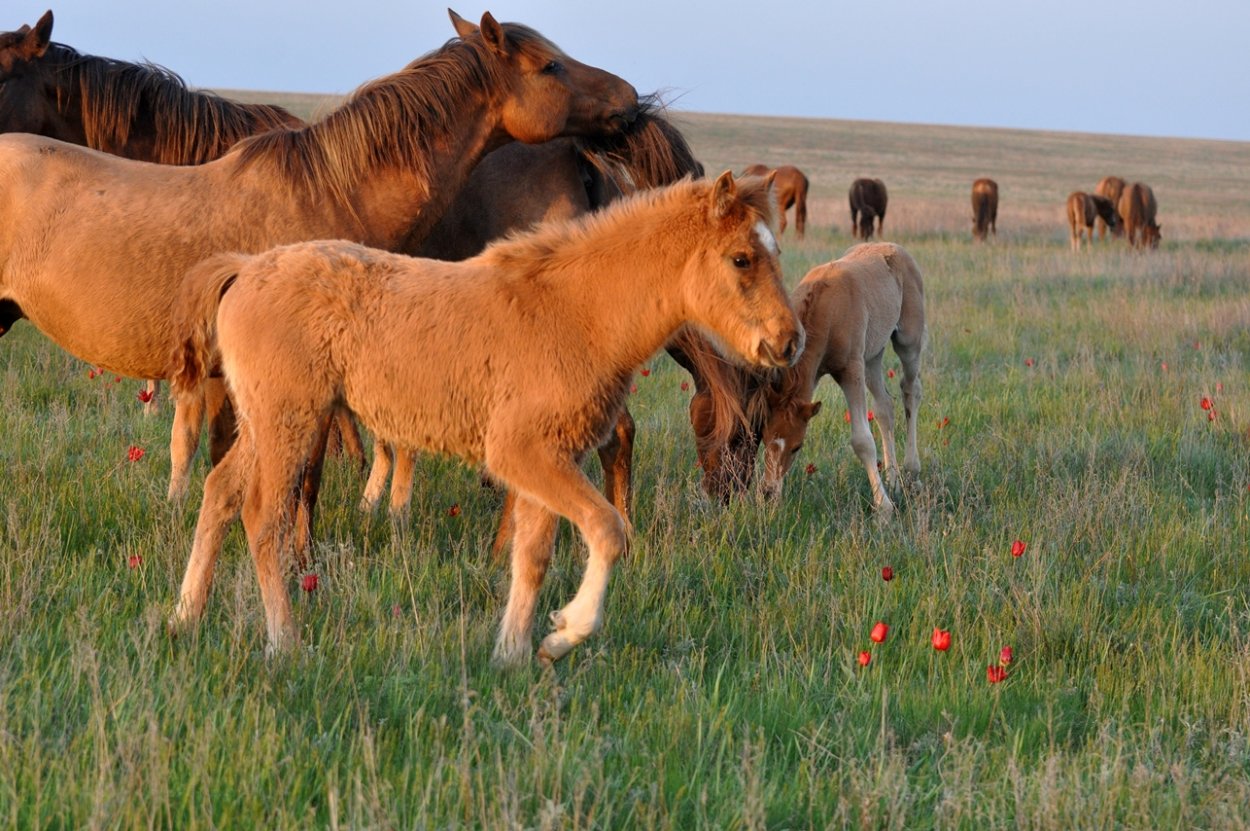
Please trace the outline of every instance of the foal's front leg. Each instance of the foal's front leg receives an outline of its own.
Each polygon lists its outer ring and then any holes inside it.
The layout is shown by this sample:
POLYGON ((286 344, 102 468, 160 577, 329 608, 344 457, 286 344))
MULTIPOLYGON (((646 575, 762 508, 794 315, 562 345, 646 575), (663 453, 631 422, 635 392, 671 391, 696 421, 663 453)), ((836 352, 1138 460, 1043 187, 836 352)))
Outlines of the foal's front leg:
POLYGON ((512 544, 510 592, 494 651, 493 662, 499 666, 514 666, 526 663, 532 654, 531 633, 538 593, 548 568, 554 546, 558 517, 539 503, 524 497, 513 497, 510 489, 512 544))
POLYGON ((876 446, 867 417, 865 378, 863 364, 851 366, 836 380, 843 391, 851 418, 851 443, 854 451, 866 470, 872 492, 874 507, 883 518, 893 512, 894 505, 885 491, 877 464, 876 446))

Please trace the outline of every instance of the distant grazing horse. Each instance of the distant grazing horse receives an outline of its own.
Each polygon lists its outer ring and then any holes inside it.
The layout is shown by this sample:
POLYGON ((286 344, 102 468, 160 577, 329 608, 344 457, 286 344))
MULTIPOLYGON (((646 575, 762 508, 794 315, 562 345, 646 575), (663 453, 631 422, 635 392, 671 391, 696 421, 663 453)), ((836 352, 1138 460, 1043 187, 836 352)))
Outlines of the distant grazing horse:
POLYGON ((1073 251, 1080 251, 1082 234, 1086 236, 1089 244, 1093 244, 1094 227, 1095 219, 1100 217, 1114 230, 1119 227, 1119 218, 1111 202, 1106 198, 1075 190, 1067 197, 1066 208, 1070 233, 1070 244, 1073 251))
POLYGON ((1131 247, 1156 249, 1161 239, 1161 226, 1156 223, 1157 205, 1152 188, 1140 182, 1135 182, 1122 192, 1119 204, 1119 213, 1123 219, 1126 239, 1131 247))
POLYGON ((926 334, 923 280, 915 260, 901 247, 887 242, 856 245, 840 259, 812 269, 795 289, 791 299, 806 331, 807 347, 793 368, 781 371, 773 385, 767 388, 769 418, 762 437, 765 449, 764 492, 774 497, 780 494, 784 477, 802 447, 810 420, 822 407, 811 399, 821 377, 829 374, 842 389, 850 415, 852 445, 869 478, 875 507, 881 515, 888 515, 894 507, 883 486, 866 405, 866 388, 872 392, 884 459, 884 472, 894 488, 899 482, 894 436, 894 404, 881 366, 885 347, 890 342, 902 365, 901 387, 906 419, 907 440, 903 468, 911 474, 921 469, 917 448, 917 412, 921 395, 919 365, 926 334))
POLYGON ((555 661, 601 627, 607 578, 627 543, 622 518, 585 478, 579 462, 613 428, 635 370, 686 324, 706 330, 743 359, 760 366, 787 367, 802 351, 803 333, 784 293, 776 243, 768 227, 770 204, 764 181, 752 178, 736 183, 728 170, 714 182, 688 181, 637 195, 577 221, 553 223, 494 244, 478 257, 456 263, 412 259, 344 242, 315 242, 284 247, 250 257, 224 255, 197 268, 184 287, 179 330, 190 333, 174 376, 175 387, 193 387, 220 364, 241 415, 239 439, 208 478, 175 624, 199 620, 224 533, 240 511, 260 582, 270 648, 287 649, 299 642, 279 562, 293 544, 289 497, 316 448, 321 424, 337 402, 344 402, 381 440, 459 457, 479 465, 517 495, 512 546, 512 585, 494 653, 498 664, 515 665, 529 659, 536 597, 550 560, 560 515, 574 523, 590 551, 583 580, 574 600, 552 616, 554 626, 537 653, 543 662, 555 661))
POLYGON ((978 178, 973 183, 971 195, 973 230, 973 236, 975 240, 984 241, 991 232, 996 237, 996 218, 998 206, 998 184, 991 178, 978 178))
POLYGON ((874 231, 874 219, 879 221, 875 232, 882 234, 888 199, 887 189, 883 181, 879 179, 858 178, 854 181, 849 191, 852 231, 853 236, 866 241, 872 238, 874 231))
MULTIPOLYGON (((1108 199, 1117 210, 1122 193, 1126 185, 1125 179, 1115 176, 1106 176, 1101 179, 1095 187, 1094 194, 1108 199)), ((1097 221, 1099 240, 1104 239, 1107 231, 1110 230, 1113 236, 1117 237, 1123 234, 1123 226, 1122 222, 1112 226, 1100 216, 1097 221)))
MULTIPOLYGON (((637 92, 618 77, 571 59, 533 29, 517 24, 500 24, 487 12, 478 27, 452 13, 458 37, 397 73, 366 84, 323 120, 299 129, 279 129, 245 140, 219 159, 193 167, 150 165, 22 133, 0 137, 0 325, 24 316, 66 351, 109 371, 141 378, 164 378, 172 347, 181 337, 169 315, 173 295, 188 268, 215 252, 263 250, 278 244, 312 239, 349 238, 383 249, 408 249, 421 241, 484 154, 511 139, 538 143, 561 135, 618 133, 635 117, 637 92)), ((184 494, 201 421, 202 397, 187 389, 176 403, 171 455, 171 497, 184 494)))
MULTIPOLYGON (((189 90, 179 76, 161 67, 81 54, 71 47, 50 42, 54 14, 48 10, 33 27, 24 25, 15 32, 0 33, 0 133, 20 132, 37 134, 133 159, 164 164, 198 164, 217 158, 242 138, 274 128, 302 125, 300 120, 279 106, 238 103, 207 92, 189 90)), ((155 412, 155 397, 145 403, 145 412, 155 412)), ((149 382, 149 392, 156 393, 156 382, 149 382)), ((225 449, 215 447, 215 459, 225 449)))
POLYGON ((784 165, 774 168, 761 164, 753 164, 745 169, 744 175, 767 176, 770 172, 775 171, 773 190, 777 201, 779 234, 783 234, 787 226, 786 211, 794 207, 796 236, 800 239, 804 238, 807 212, 807 197, 809 182, 807 176, 794 166, 784 165))

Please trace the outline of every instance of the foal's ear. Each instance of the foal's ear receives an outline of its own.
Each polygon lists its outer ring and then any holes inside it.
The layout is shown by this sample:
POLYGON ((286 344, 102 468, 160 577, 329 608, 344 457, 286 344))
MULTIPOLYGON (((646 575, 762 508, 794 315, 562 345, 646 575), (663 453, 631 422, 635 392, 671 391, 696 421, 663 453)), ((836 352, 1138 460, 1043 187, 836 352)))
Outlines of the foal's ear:
POLYGON ((735 202, 737 191, 732 170, 725 170, 716 180, 713 186, 710 199, 711 215, 715 218, 721 218, 727 215, 735 202))
MULTIPOLYGON (((41 58, 49 46, 53 22, 52 10, 47 10, 33 28, 28 30, 20 46, 21 52, 26 59, 41 58)), ((23 30, 28 29, 24 25, 23 30)))

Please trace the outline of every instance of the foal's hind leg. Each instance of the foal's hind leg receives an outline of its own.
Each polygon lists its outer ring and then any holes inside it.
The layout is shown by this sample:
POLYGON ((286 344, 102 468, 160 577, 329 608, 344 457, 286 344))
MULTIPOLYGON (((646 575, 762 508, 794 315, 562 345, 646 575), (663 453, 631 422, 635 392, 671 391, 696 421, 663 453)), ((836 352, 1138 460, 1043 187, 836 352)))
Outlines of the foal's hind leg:
POLYGON ((632 508, 632 457, 633 443, 636 431, 635 422, 628 410, 624 409, 621 414, 608 440, 596 450, 604 473, 604 494, 606 499, 611 502, 626 522, 628 529, 632 508))
POLYGON ((525 663, 532 653, 531 635, 537 596, 549 565, 555 540, 558 516, 530 498, 521 497, 512 499, 512 525, 511 582, 509 596, 494 651, 493 660, 499 666, 513 666, 525 663))
POLYGON ((396 447, 394 451, 395 455, 395 466, 391 485, 390 514, 394 517, 400 517, 406 515, 411 501, 413 489, 416 455, 413 451, 396 447))
POLYGON ((851 420, 851 444, 856 455, 865 468, 872 492, 874 507, 882 517, 889 515, 895 508, 885 491, 877 464, 876 446, 867 418, 865 374, 864 364, 851 364, 836 379, 845 396, 851 420))
POLYGON ((894 430, 894 401, 885 382, 883 367, 883 351, 865 361, 865 381, 874 401, 874 415, 882 446, 882 458, 885 477, 891 487, 897 488, 899 484, 899 477, 894 430))
POLYGON ((512 445, 502 450, 487 446, 487 465, 522 496, 538 502, 551 511, 567 517, 578 529, 590 550, 581 585, 572 601, 551 616, 555 629, 543 641, 539 651, 540 660, 549 663, 559 659, 601 627, 607 584, 613 565, 625 553, 627 541, 624 522, 617 511, 599 494, 583 473, 575 460, 547 447, 531 443, 527 445, 512 445))
POLYGON ((209 474, 205 482, 200 512, 197 521, 193 546, 183 579, 175 612, 170 622, 171 627, 184 627, 197 621, 203 613, 217 558, 220 553, 224 537, 230 525, 239 514, 250 475, 255 465, 255 453, 250 434, 244 428, 235 444, 219 464, 209 474))
POLYGON ((922 387, 919 375, 920 360, 923 347, 923 322, 919 332, 896 332, 894 338, 894 350, 901 362, 902 377, 900 382, 906 423, 906 444, 903 465, 903 470, 912 475, 918 474, 921 469, 917 443, 918 408, 921 400, 922 387))

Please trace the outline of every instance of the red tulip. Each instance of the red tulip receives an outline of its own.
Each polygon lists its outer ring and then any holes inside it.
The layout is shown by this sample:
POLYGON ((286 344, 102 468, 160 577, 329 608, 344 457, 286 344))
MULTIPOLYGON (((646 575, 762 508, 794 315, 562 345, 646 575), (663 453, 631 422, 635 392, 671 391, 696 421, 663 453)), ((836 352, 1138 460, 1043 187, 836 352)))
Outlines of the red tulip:
POLYGON ((319 577, 316 573, 311 573, 303 576, 301 583, 302 590, 307 593, 311 593, 318 589, 319 577))
POLYGON ((1213 409, 1207 413, 1208 420, 1212 422, 1216 420, 1216 413, 1213 409))
POLYGON ((689 387, 689 381, 682 381, 680 387, 681 391, 688 391, 689 387))
POLYGON ((137 446, 129 446, 127 455, 129 462, 137 462, 143 458, 145 454, 145 450, 137 446))
POLYGON ((887 582, 893 579, 894 575, 894 571, 891 566, 886 566, 882 568, 881 573, 882 579, 887 582))
POLYGON ((937 428, 941 429, 949 425, 950 421, 949 417, 945 417, 937 421, 937 428))
POLYGON ((137 395, 138 400, 143 403, 148 403, 153 400, 154 395, 152 391, 144 388, 143 390, 139 391, 137 395))
POLYGON ((1167 362, 1161 362, 1161 369, 1164 373, 1168 371, 1168 366, 1167 362))
POLYGON ((127 563, 129 569, 137 569, 142 563, 142 555, 134 554, 129 556, 127 563))
POLYGON ((637 384, 632 384, 630 388, 631 395, 632 394, 634 394, 638 392, 638 388, 637 384))
POLYGON ((806 475, 812 475, 816 473, 817 469, 814 463, 808 463, 805 468, 806 475))
POLYGON ((1217 393, 1223 392, 1224 386, 1222 382, 1216 382, 1215 389, 1217 393))
POLYGON ((458 503, 453 505, 448 509, 447 513, 449 517, 457 517, 461 514, 461 509, 458 503))
POLYGON ((1203 410, 1209 411, 1213 409, 1213 403, 1211 399, 1207 396, 1203 396, 1200 401, 1200 405, 1203 410))
POLYGON ((122 380, 122 376, 118 375, 117 374, 114 378, 114 383, 120 383, 122 380))
POLYGON ((875 416, 873 410, 867 410, 867 420, 870 422, 874 421, 875 416))
POLYGON ((851 423, 851 416, 849 410, 844 411, 844 419, 845 423, 851 423))
POLYGON ((1030 357, 1025 359, 1024 363, 1026 367, 1030 367, 1031 368, 1034 364, 1034 359, 1030 357))
POLYGON ((1007 677, 1007 673, 1006 669, 1000 666, 990 665, 987 668, 987 681, 991 684, 996 684, 1001 682, 1007 677))
POLYGON ((951 644, 951 633, 947 630, 942 630, 936 627, 933 631, 931 640, 934 649, 938 651, 947 651, 951 644))
POLYGON ((895 370, 891 369, 887 371, 887 377, 890 378, 894 378, 895 376, 895 370))
POLYGON ((88 374, 88 378, 90 379, 94 379, 96 377, 97 373, 95 369, 94 368, 89 370, 88 374))
POLYGON ((870 640, 877 643, 883 643, 886 639, 889 627, 883 622, 877 622, 872 629, 870 635, 870 640))
POLYGON ((1001 665, 1006 666, 1013 662, 1014 654, 1011 646, 1007 645, 1000 650, 999 661, 1001 665))
POLYGON ((393 618, 399 618, 402 616, 403 612, 402 608, 400 604, 397 603, 392 605, 391 612, 393 618))
POLYGON ((862 666, 868 666, 871 660, 871 653, 868 651, 861 651, 858 655, 858 663, 862 666))
POLYGON ((1018 539, 1011 544, 1011 553, 1013 557, 1019 557, 1023 555, 1027 548, 1027 544, 1018 539))
POLYGON ((641 373, 642 377, 649 377, 649 376, 651 372, 649 368, 642 368, 641 373))

